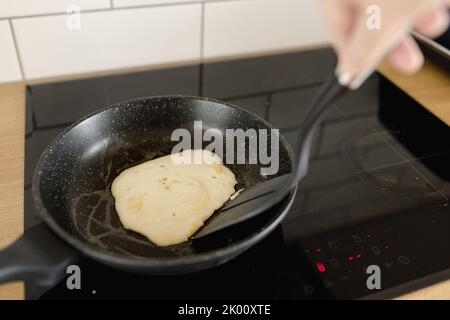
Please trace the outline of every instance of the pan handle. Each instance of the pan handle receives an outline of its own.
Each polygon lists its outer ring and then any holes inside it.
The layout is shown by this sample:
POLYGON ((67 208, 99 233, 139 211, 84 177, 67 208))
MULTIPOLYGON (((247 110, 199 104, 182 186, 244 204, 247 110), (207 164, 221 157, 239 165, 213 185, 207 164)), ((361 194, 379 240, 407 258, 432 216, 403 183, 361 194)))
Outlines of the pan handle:
POLYGON ((66 273, 66 267, 76 260, 78 253, 53 234, 45 224, 42 222, 27 229, 24 234, 20 237, 11 245, 0 252, 0 283, 2 283, 19 280, 23 280, 39 286, 53 286, 63 278, 66 273))

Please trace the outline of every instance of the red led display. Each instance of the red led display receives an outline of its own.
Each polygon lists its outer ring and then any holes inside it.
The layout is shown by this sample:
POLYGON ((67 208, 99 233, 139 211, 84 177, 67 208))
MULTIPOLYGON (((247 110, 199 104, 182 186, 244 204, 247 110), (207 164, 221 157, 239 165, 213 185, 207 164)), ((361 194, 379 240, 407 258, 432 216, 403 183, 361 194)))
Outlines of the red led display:
POLYGON ((355 257, 352 256, 348 257, 349 262, 350 261, 353 261, 355 259, 353 258, 355 257))
POLYGON ((316 265, 317 269, 320 273, 322 273, 326 272, 326 267, 324 263, 320 262, 319 261, 316 265))

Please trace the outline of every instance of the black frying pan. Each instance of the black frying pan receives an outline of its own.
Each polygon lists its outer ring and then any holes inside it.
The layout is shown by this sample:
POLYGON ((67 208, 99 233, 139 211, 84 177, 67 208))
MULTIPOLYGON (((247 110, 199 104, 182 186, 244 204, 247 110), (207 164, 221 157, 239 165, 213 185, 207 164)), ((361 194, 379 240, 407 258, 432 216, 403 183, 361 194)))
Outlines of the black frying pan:
MULTIPOLYGON (((39 284, 52 284, 61 278, 67 266, 76 257, 78 252, 103 263, 127 271, 150 274, 171 274, 195 272, 221 264, 235 257, 265 237, 280 223, 292 204, 296 189, 282 201, 262 215, 198 243, 194 241, 167 247, 157 247, 142 236, 123 228, 116 213, 110 187, 115 177, 125 169, 151 159, 169 154, 176 143, 169 139, 176 128, 186 128, 193 134, 193 121, 202 120, 204 129, 215 128, 224 133, 226 129, 267 129, 270 134, 271 126, 262 119, 249 112, 229 104, 201 98, 176 96, 145 98, 117 104, 101 110, 82 119, 61 133, 43 153, 36 167, 32 187, 37 210, 45 222, 26 231, 19 240, 0 254, 0 282, 16 280, 31 280, 39 284)), ((260 173, 261 164, 253 165, 228 165, 238 178, 238 189, 248 187, 272 177, 263 177, 260 173)), ((292 153, 286 141, 280 136, 280 168, 277 176, 290 173, 292 165, 292 153)))

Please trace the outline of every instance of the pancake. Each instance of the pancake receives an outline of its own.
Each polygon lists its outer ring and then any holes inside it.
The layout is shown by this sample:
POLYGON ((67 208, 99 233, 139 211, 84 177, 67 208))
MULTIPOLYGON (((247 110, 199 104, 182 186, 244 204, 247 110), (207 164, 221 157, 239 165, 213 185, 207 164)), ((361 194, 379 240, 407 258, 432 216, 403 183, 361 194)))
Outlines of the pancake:
POLYGON ((123 171, 112 183, 111 191, 115 201, 115 207, 124 228, 134 231, 146 237, 153 243, 159 246, 175 245, 187 241, 212 216, 215 211, 223 206, 235 192, 236 178, 232 171, 223 165, 220 157, 207 150, 187 150, 175 155, 170 155, 149 161, 123 171), (187 161, 183 163, 173 160, 180 159, 205 159, 199 162, 187 161))

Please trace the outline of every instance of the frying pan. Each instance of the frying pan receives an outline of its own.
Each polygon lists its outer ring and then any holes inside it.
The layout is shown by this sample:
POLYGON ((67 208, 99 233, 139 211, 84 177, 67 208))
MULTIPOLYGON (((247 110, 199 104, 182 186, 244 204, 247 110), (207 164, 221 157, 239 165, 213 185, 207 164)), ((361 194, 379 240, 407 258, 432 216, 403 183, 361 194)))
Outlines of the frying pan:
MULTIPOLYGON (((191 241, 169 247, 157 247, 139 234, 126 230, 121 226, 110 190, 111 183, 118 174, 129 167, 170 153, 176 142, 171 141, 171 134, 175 129, 184 128, 194 135, 194 121, 202 121, 203 130, 213 128, 225 134, 225 129, 266 129, 269 135, 267 140, 270 148, 271 126, 258 116, 230 104, 203 98, 183 96, 163 96, 138 99, 113 105, 89 115, 69 127, 57 137, 42 154, 35 169, 32 186, 33 196, 37 210, 44 222, 27 230, 15 243, 0 253, 0 282, 16 280, 27 280, 39 285, 53 285, 63 277, 67 267, 81 254, 118 269, 145 274, 178 274, 200 271, 229 261, 265 237, 280 223, 292 204, 297 188, 262 215, 212 236, 202 242, 191 241)), ((284 138, 280 136, 278 173, 270 178, 260 175, 261 164, 239 164, 227 165, 236 175, 238 182, 236 189, 246 188, 268 179, 290 173, 292 168, 292 151, 284 138)), ((211 142, 204 142, 203 148, 211 142)), ((248 155, 248 143, 245 151, 248 155)))

